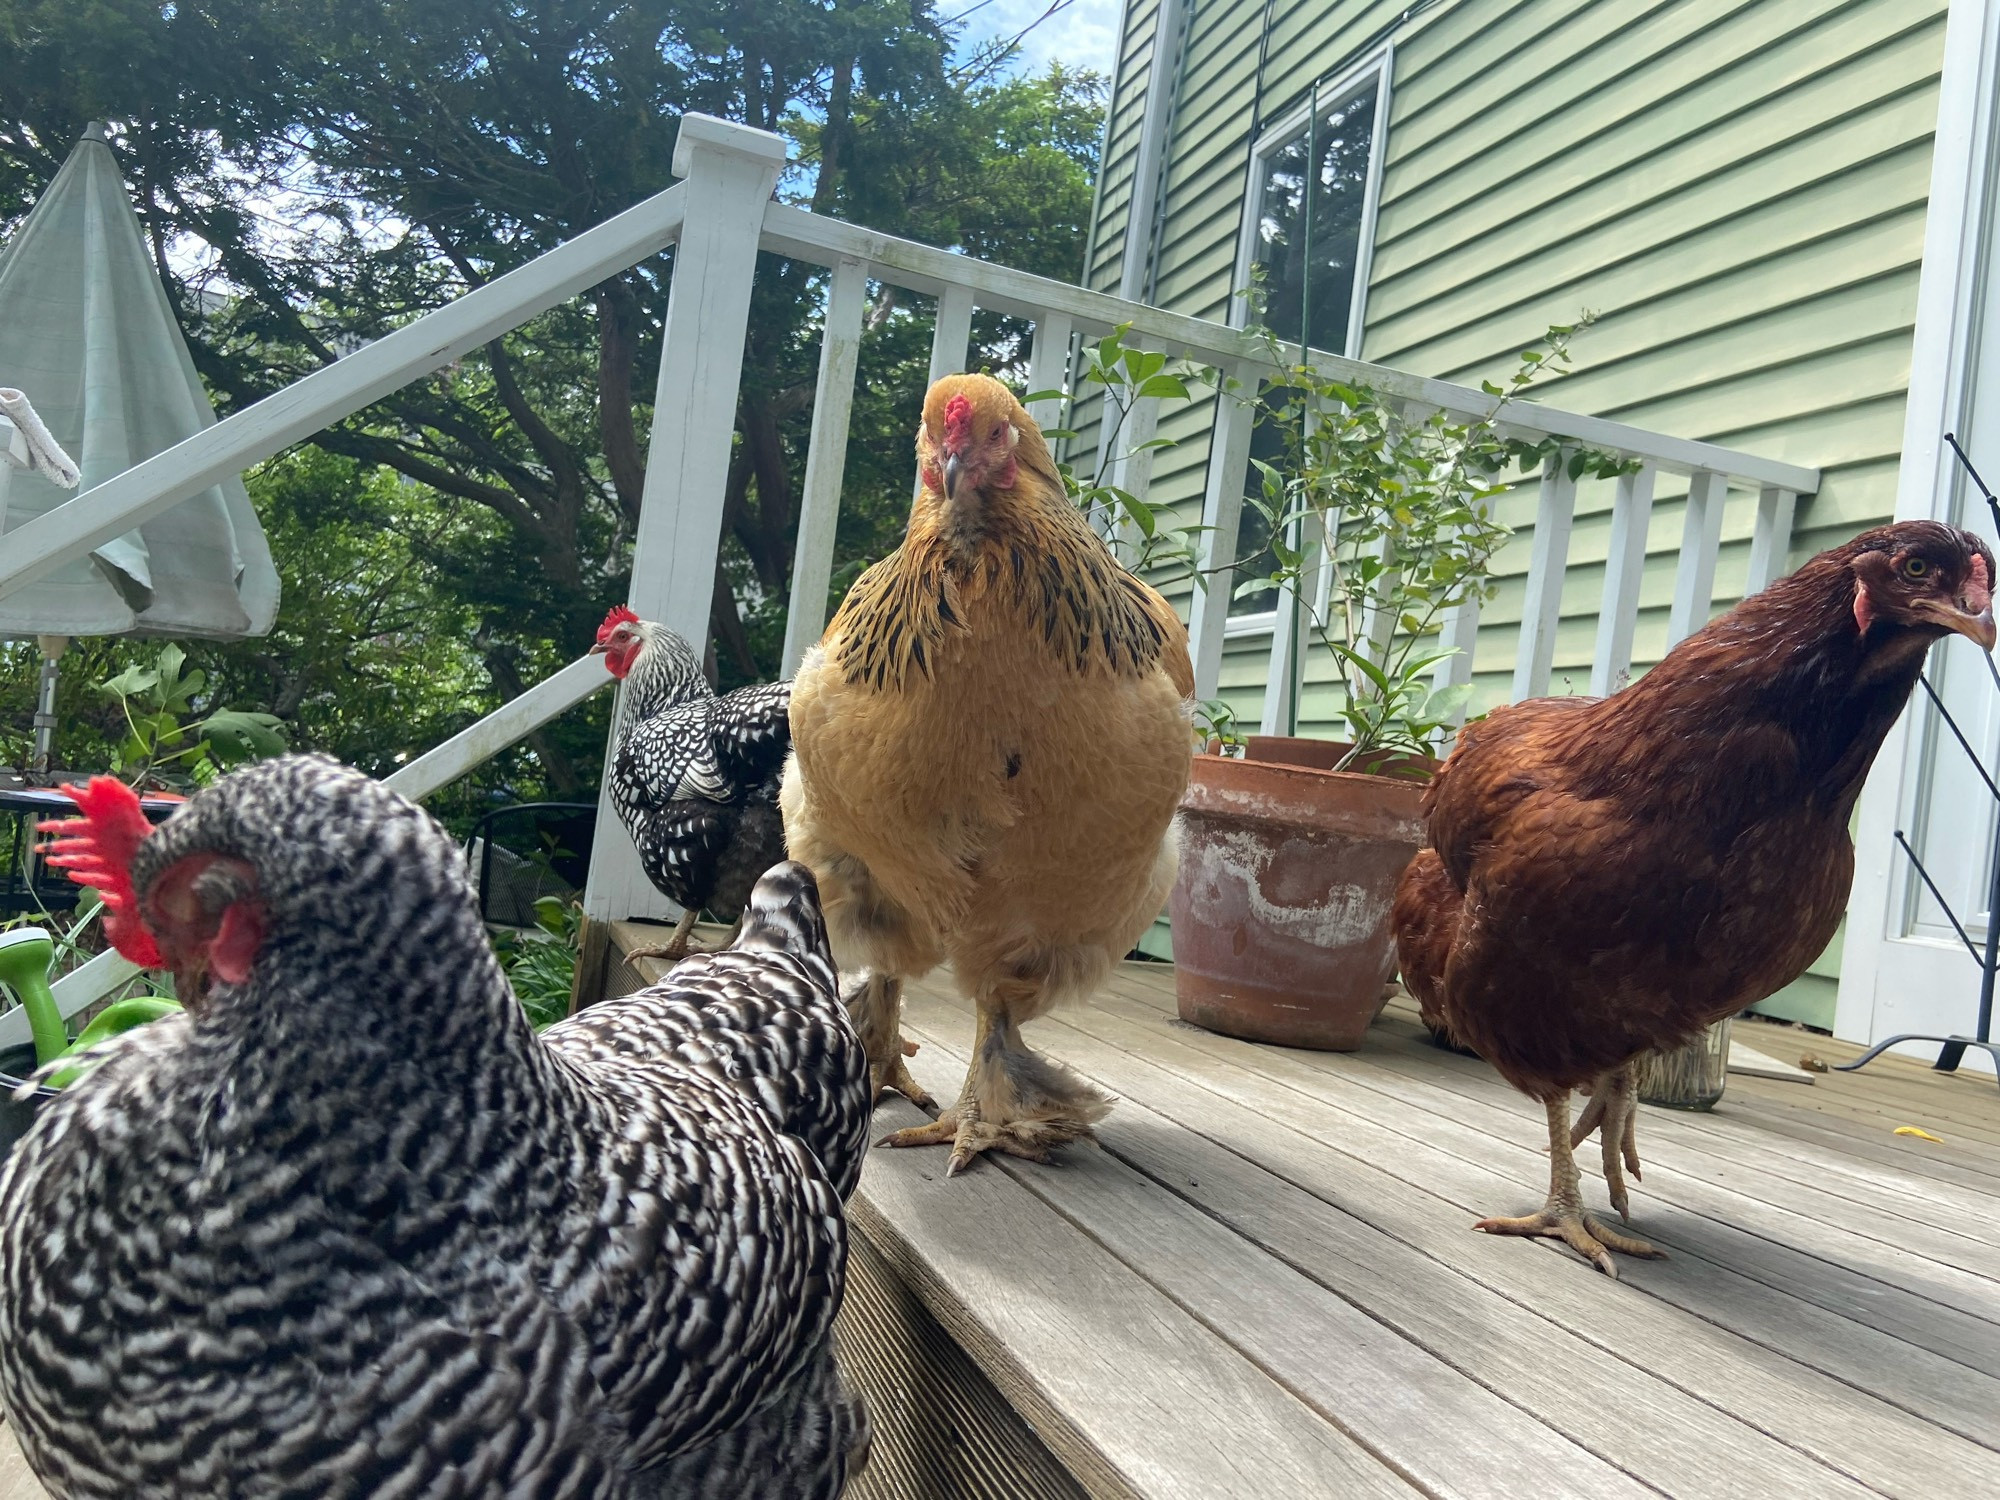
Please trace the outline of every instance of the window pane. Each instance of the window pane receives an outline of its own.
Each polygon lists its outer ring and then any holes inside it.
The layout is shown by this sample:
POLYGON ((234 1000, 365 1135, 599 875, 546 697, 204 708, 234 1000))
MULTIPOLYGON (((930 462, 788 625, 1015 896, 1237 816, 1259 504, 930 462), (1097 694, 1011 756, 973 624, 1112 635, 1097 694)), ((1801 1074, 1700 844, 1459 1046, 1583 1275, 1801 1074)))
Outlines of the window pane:
MULTIPOLYGON (((1334 353, 1346 353, 1379 84, 1372 83, 1360 93, 1320 113, 1316 126, 1305 127, 1266 155, 1259 189, 1254 260, 1265 270, 1263 322, 1280 337, 1334 353)), ((1237 562, 1250 574, 1268 573, 1274 567, 1268 523, 1263 514, 1246 503, 1239 528, 1237 562)), ((1269 586, 1230 601, 1231 615, 1262 614, 1277 608, 1278 592, 1269 586)), ((1284 444, 1275 431, 1261 422, 1252 437, 1252 457, 1277 462, 1284 444)), ((1246 468, 1245 494, 1261 494, 1261 477, 1253 465, 1246 468)))
MULTIPOLYGON (((1250 577, 1268 576, 1276 566, 1276 559, 1270 548, 1271 526, 1263 511, 1247 497, 1241 513, 1235 560, 1240 570, 1231 584, 1238 587, 1250 577)), ((1250 458, 1276 464, 1283 458, 1284 441, 1278 430, 1261 420, 1251 433, 1250 458)), ((1278 605, 1278 589, 1268 585, 1230 600, 1229 615, 1248 615, 1272 612, 1278 605)), ((1245 496, 1262 498, 1262 475, 1253 463, 1247 465, 1245 496)))
POLYGON ((1260 191, 1254 257, 1265 270, 1266 303, 1264 321, 1282 338, 1296 341, 1309 331, 1308 344, 1335 353, 1346 353, 1378 86, 1373 83, 1361 93, 1321 114, 1316 128, 1305 128, 1267 155, 1260 191), (1317 157, 1317 171, 1308 174, 1308 162, 1317 157), (1308 175, 1312 177, 1310 201, 1305 190, 1308 175))

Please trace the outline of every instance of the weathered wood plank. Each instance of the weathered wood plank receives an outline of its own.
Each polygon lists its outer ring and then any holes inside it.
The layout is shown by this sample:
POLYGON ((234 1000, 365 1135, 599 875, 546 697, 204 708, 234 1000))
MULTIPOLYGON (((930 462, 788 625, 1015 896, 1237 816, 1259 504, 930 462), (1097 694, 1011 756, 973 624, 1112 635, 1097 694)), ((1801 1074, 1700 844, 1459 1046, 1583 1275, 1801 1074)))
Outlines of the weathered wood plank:
MULTIPOLYGON (((1518 1494, 1535 1449, 1487 1448, 1455 1409, 1436 1420, 1404 1400, 1397 1371, 1410 1357, 1386 1360, 1379 1353, 1385 1332, 1436 1359, 1618 1468, 1678 1494, 1820 1497, 1874 1492, 1644 1371, 1617 1364, 1583 1339, 1128 1098, 1121 1103, 1107 1153, 1075 1153, 1058 1172, 1002 1165, 1264 1364, 1302 1337, 1307 1381, 1345 1386, 1330 1393, 1329 1417, 1369 1437, 1361 1424, 1387 1405, 1417 1452, 1417 1480, 1444 1493, 1466 1493, 1482 1469, 1504 1495, 1518 1494), (1190 1246, 1183 1224, 1159 1211, 1156 1194, 1140 1203, 1118 1161, 1200 1209, 1205 1244, 1190 1246), (1319 1298, 1341 1298, 1381 1325, 1360 1343, 1322 1332, 1316 1298, 1298 1290, 1303 1279, 1319 1298)), ((956 1013, 933 1002, 918 1002, 924 1021, 947 1023, 956 1013)), ((1572 1466, 1537 1471, 1587 1483, 1591 1475, 1572 1466)), ((911 1031, 949 1050, 918 1024, 911 1031)))
MULTIPOLYGON (((939 1152, 877 1150, 849 1209, 856 1225, 1092 1495, 1140 1500, 1260 1500, 1273 1495, 1413 1495, 1406 1483, 1032 1194, 1001 1172, 973 1172, 947 1181, 939 1152)), ((890 1100, 877 1117, 885 1129, 922 1122, 923 1114, 903 1101, 890 1100)))
MULTIPOLYGON (((2000 1407, 2000 1383, 1976 1372, 1995 1368, 2000 1328, 1782 1246, 1761 1241, 1729 1224, 1668 1202, 1647 1208, 1637 1229, 1676 1254, 1671 1260, 1621 1266, 1628 1283, 1703 1320, 1720 1322, 1756 1343, 1905 1409, 1917 1409, 1980 1441, 1999 1442, 1989 1412, 2000 1407), (1858 1316, 1841 1316, 1802 1300, 1775 1319, 1761 1282, 1772 1279, 1744 1262, 1758 1254, 1796 1258, 1851 1302, 1858 1316), (1895 1332, 1861 1321, 1865 1312, 1895 1332), (1905 1341, 1914 1334, 1929 1340, 1922 1348, 1905 1341)), ((1201 1116, 1185 1117, 1134 1090, 1128 1077, 1103 1071, 1134 1058, 1165 1066, 1240 1107, 1275 1114, 1282 1140, 1304 1135, 1451 1204, 1443 1223, 1463 1225, 1458 1213, 1499 1211, 1514 1199, 1539 1199, 1547 1169, 1533 1154, 1486 1150, 1471 1130, 1439 1128, 1418 1110, 1399 1110, 1342 1079, 1299 1066, 1295 1054, 1121 1018, 1115 996, 1098 1007, 1065 1014, 1060 1023, 1071 1035, 1043 1038, 1058 1054, 1112 1086, 1210 1135, 1201 1116), (1115 1056, 1090 1047, 1094 1041, 1118 1049, 1115 1056)), ((1328 1199, 1377 1224, 1373 1200, 1351 1196, 1328 1199)), ((1473 1261, 1487 1281, 1499 1273, 1489 1239, 1473 1261)), ((1259 1153, 1258 1162, 1315 1192, 1313 1183, 1259 1153)))
MULTIPOLYGON (((993 1162, 1322 1414, 1433 1495, 1505 1497, 1517 1494, 1523 1472, 1535 1473, 1537 1492, 1588 1497, 1645 1494, 1646 1488, 1476 1382, 1219 1224, 1216 1220, 1105 1152, 1072 1152, 1060 1172, 1025 1170, 993 1157, 993 1162), (1440 1430, 1452 1431, 1451 1444, 1437 1442, 1440 1430)), ((930 1042, 910 1064, 933 1092, 955 1087, 968 1060, 962 1035, 954 1042, 918 1029, 930 1042)), ((945 1032, 964 1010, 921 999, 916 1004, 945 1032)))
POLYGON ((20 1449, 10 1425, 0 1422, 0 1500, 45 1500, 47 1492, 35 1477, 20 1449))
MULTIPOLYGON (((1789 1175, 1787 1161, 1768 1158, 1763 1165, 1732 1161, 1725 1170, 1710 1166, 1698 1149, 1691 1150, 1685 1125, 1675 1112, 1647 1108, 1639 1129, 1641 1160, 1680 1175, 1671 1184, 1660 1178, 1660 1191, 1680 1194, 1698 1188, 1710 1197, 1712 1211, 1787 1241, 1800 1223, 1818 1227, 1817 1243, 1853 1262, 1857 1255, 1886 1280, 1930 1285, 1950 1299, 1970 1295, 1981 1306, 2000 1314, 2000 1255, 1975 1232, 1960 1232, 1903 1215, 1904 1202, 1891 1199, 1872 1206, 1835 1194, 1818 1181, 1789 1175)), ((1444 1107, 1455 1121, 1539 1155, 1546 1134, 1537 1109, 1482 1063, 1450 1054, 1441 1061, 1425 1054, 1437 1051, 1411 1038, 1385 1039, 1343 1061, 1342 1075, 1372 1087, 1384 1073, 1402 1080, 1396 1096, 1427 1110, 1444 1107)))
MULTIPOLYGON (((1143 1057, 1078 1030, 1069 1022, 1119 1024, 1090 1010, 1067 1017, 1055 1051, 1134 1102, 1140 1102, 1564 1326, 1621 1360, 1636 1364, 1890 1494, 1956 1488, 1991 1458, 1966 1438, 1973 1432, 1991 1438, 1991 1379, 1847 1324, 1835 1330, 1862 1340, 1818 1349, 1826 1330, 1806 1320, 1794 1336, 1799 1347, 1889 1388, 1887 1400, 1731 1330, 1762 1302, 1731 1294, 1744 1280, 1688 1257, 1631 1266, 1622 1285, 1586 1273, 1567 1252, 1535 1253, 1534 1247, 1466 1234, 1464 1197, 1487 1206, 1502 1178, 1359 1115, 1284 1097, 1294 1092, 1249 1069, 1226 1066, 1193 1047, 1146 1037, 1143 1057), (1897 1358, 1899 1369, 1885 1380, 1875 1360, 1897 1358), (1426 1187, 1402 1180, 1414 1162, 1426 1187), (1173 1068, 1148 1060, 1171 1055, 1173 1068), (1688 1305, 1670 1305, 1670 1291, 1688 1305)), ((1113 1150, 1122 1150, 1114 1113, 1105 1137, 1113 1150)))

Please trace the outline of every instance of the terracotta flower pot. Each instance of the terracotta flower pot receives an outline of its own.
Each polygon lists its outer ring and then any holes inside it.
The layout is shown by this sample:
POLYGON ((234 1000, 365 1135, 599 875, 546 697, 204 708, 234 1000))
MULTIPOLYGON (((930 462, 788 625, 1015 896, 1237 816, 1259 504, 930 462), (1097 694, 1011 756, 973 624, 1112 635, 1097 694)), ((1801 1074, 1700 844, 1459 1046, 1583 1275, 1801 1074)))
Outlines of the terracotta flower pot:
MULTIPOLYGON (((1170 903, 1180 1016, 1195 1025, 1245 1039, 1323 1050, 1354 1050, 1380 1010, 1395 957, 1387 920, 1396 882, 1422 842, 1421 780, 1332 771, 1278 761, 1198 755, 1181 816, 1180 870, 1170 903)), ((1332 760, 1346 748, 1305 740, 1272 743, 1259 737, 1262 755, 1332 760)))

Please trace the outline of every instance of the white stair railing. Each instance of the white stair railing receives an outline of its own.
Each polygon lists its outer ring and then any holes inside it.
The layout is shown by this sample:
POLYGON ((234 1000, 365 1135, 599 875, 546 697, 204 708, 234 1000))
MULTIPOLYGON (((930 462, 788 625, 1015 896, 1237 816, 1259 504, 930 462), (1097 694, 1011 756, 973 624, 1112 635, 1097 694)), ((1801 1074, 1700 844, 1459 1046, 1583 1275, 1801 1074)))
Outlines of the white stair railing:
MULTIPOLYGON (((0 568, 0 595, 44 575, 193 493, 304 438, 545 310, 677 242, 630 597, 633 608, 699 641, 707 632, 752 279, 759 251, 799 259, 831 272, 783 658, 789 672, 822 631, 868 283, 872 281, 936 299, 932 376, 964 369, 975 308, 1027 319, 1034 327, 1029 380, 1035 390, 1068 387, 1074 341, 1128 326, 1127 341, 1203 368, 1233 393, 1214 400, 1198 551, 1209 586, 1192 594, 1190 632, 1198 698, 1215 697, 1224 655, 1255 389, 1275 368, 1272 351, 1239 330, 991 264, 771 202, 784 151, 780 138, 702 116, 682 120, 673 188, 10 533, 0 568)), ((1818 471, 1533 403, 1512 404, 1501 431, 1614 453, 1643 466, 1619 486, 1592 682, 1609 686, 1629 668, 1654 480, 1660 472, 1689 475, 1692 490, 1671 618, 1675 640, 1699 626, 1710 608, 1725 499, 1731 484, 1759 494, 1750 573, 1753 588, 1782 571, 1796 496, 1817 490, 1818 471)), ((475 767, 604 684, 600 662, 577 661, 389 778, 398 789, 420 798, 475 767)), ((1517 689, 1541 691, 1549 679, 1576 487, 1557 474, 1542 483, 1515 674, 1517 689)), ((616 816, 602 803, 586 906, 597 917, 663 910, 616 816)), ((1328 378, 1367 384, 1395 399, 1474 420, 1490 413, 1494 399, 1481 391, 1314 351, 1313 362, 1328 378)), ((58 984, 59 1000, 71 1014, 133 973, 116 955, 103 955, 58 984)), ((1441 642, 1462 652, 1437 667, 1439 683, 1470 680, 1482 622, 1475 606, 1447 617, 1441 642)), ((1151 454, 1115 469, 1123 487, 1146 499, 1151 454)), ((1271 701, 1290 701, 1297 679, 1272 683, 1271 701)), ((1052 401, 1034 413, 1044 423, 1061 414, 1052 401)), ((1150 431, 1158 401, 1134 417, 1150 431)), ((1297 361, 1302 351, 1280 345, 1276 360, 1297 361)))

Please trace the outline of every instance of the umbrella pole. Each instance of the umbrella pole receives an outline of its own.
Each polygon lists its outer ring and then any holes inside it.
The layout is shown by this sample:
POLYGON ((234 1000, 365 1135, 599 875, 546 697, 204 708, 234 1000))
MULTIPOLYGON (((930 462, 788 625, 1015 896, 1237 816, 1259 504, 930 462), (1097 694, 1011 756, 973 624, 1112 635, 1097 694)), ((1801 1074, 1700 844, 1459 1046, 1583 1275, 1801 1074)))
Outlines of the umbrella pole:
POLYGON ((32 772, 44 775, 51 770, 53 757, 59 660, 68 647, 69 637, 61 635, 42 635, 37 638, 43 657, 41 668, 36 710, 33 721, 34 736, 32 772))

